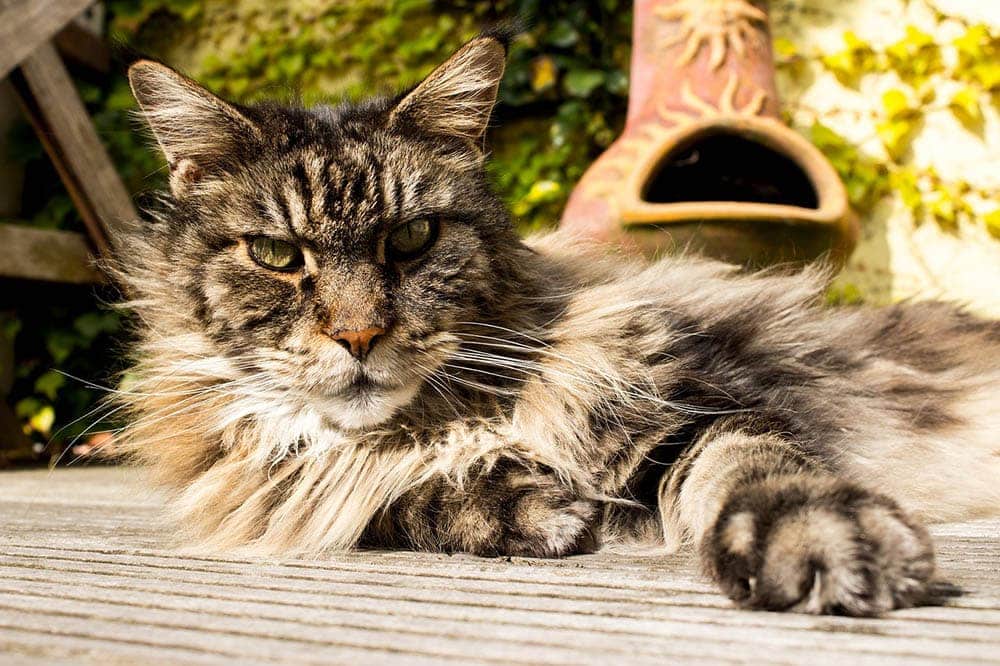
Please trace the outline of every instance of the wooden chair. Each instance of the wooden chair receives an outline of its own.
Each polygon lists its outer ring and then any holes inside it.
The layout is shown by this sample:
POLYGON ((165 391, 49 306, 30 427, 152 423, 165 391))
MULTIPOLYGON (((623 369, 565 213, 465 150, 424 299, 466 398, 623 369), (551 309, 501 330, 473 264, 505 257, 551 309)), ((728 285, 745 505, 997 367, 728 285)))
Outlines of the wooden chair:
MULTIPOLYGON (((95 0, 0 0, 0 79, 10 78, 23 110, 60 177, 86 227, 86 234, 65 231, 33 229, 22 225, 0 223, 0 308, 9 306, 12 294, 6 292, 25 280, 70 284, 101 283, 101 274, 93 266, 93 255, 109 251, 108 236, 121 222, 138 216, 129 194, 100 141, 57 48, 57 43, 80 59, 93 59, 99 43, 66 27, 95 0)), ((22 449, 30 446, 6 400, 13 383, 13 342, 0 339, 0 463, 5 449, 22 449)))

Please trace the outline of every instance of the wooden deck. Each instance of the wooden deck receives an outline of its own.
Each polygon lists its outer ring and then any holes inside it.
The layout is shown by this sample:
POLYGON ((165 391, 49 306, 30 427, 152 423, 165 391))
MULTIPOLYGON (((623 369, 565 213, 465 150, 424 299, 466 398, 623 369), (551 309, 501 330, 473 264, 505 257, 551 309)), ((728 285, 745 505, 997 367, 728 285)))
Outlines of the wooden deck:
POLYGON ((138 488, 136 471, 115 468, 0 473, 0 663, 415 663, 632 664, 669 662, 855 664, 1000 664, 1000 520, 936 527, 941 572, 968 592, 944 606, 913 609, 870 620, 735 611, 699 574, 688 557, 638 558, 602 554, 549 561, 394 553, 352 553, 318 561, 182 557, 172 551, 157 518, 158 501, 138 488))

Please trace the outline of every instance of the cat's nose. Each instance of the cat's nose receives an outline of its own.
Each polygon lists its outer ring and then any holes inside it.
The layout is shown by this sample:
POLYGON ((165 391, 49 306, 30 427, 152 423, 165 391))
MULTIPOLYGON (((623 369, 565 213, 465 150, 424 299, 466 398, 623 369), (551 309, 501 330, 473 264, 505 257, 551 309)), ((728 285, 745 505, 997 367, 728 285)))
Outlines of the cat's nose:
POLYGON ((379 337, 383 336, 386 331, 379 327, 371 327, 359 330, 340 329, 326 332, 330 337, 347 350, 358 360, 364 360, 379 337))

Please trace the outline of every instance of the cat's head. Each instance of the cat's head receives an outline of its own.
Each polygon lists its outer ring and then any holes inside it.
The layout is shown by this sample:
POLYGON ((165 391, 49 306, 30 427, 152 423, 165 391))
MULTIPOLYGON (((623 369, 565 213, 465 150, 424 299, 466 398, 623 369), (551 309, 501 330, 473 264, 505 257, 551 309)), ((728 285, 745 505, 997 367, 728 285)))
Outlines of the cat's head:
POLYGON ((305 395, 341 428, 365 428, 384 422, 416 396, 426 375, 446 361, 451 328, 461 321, 481 317, 509 286, 506 263, 520 246, 501 202, 491 191, 484 170, 483 139, 505 65, 504 38, 486 34, 469 42, 407 94, 360 103, 302 109, 269 104, 247 107, 228 103, 162 64, 140 60, 129 69, 130 83, 146 120, 169 165, 171 194, 165 214, 137 229, 121 258, 141 298, 156 300, 160 313, 176 309, 174 322, 198 330, 166 332, 174 336, 192 333, 212 347, 206 353, 254 374, 274 394, 305 395))

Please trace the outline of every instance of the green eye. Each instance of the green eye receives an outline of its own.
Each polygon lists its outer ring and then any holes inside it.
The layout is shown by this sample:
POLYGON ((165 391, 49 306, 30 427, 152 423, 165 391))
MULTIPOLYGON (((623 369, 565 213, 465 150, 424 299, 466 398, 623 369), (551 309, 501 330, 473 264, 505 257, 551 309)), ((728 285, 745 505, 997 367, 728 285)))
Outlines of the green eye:
POLYGON ((405 260, 414 258, 426 252, 437 239, 439 228, 437 220, 426 218, 421 218, 396 226, 389 234, 387 241, 387 256, 396 260, 405 260))
POLYGON ((249 254, 254 261, 266 268, 279 271, 293 271, 303 265, 303 255, 297 247, 287 242, 267 237, 255 237, 249 241, 249 254))

